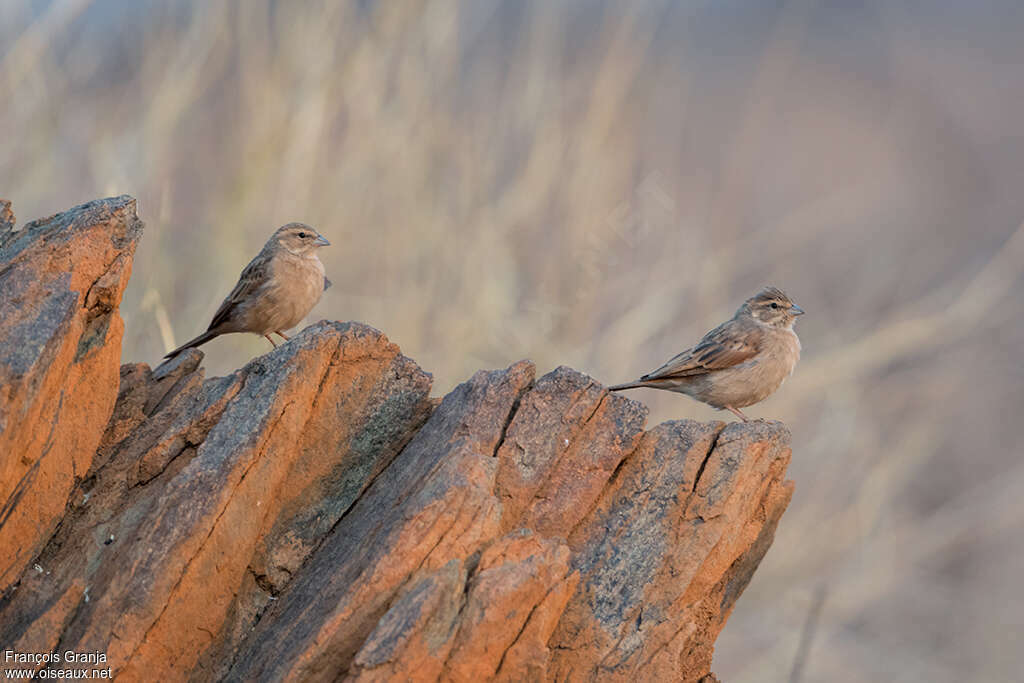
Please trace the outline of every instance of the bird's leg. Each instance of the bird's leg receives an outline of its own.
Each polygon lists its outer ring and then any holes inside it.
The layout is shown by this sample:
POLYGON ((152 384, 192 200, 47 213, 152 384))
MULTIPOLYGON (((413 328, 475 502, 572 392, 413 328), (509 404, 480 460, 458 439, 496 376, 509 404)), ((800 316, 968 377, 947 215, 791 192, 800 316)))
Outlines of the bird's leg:
POLYGON ((265 334, 264 337, 267 338, 274 347, 275 348, 277 348, 277 345, 272 338, 271 338, 269 334, 265 334))
POLYGON ((749 422, 748 418, 738 409, 728 405, 724 406, 724 407, 733 413, 737 416, 744 422, 749 422))
POLYGON ((291 339, 287 335, 280 331, 276 331, 275 333, 282 337, 284 340, 288 341, 291 339))

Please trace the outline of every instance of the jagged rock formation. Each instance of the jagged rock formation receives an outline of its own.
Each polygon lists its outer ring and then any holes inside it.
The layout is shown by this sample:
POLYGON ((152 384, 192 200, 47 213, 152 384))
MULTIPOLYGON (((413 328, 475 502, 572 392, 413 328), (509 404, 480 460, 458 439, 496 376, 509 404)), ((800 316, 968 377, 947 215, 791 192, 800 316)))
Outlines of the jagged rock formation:
POLYGON ((72 211, 31 223, 14 233, 9 204, 0 207, 0 502, 0 591, 9 589, 21 571, 41 550, 62 518, 75 482, 85 477, 117 395, 117 373, 123 324, 116 310, 130 274, 132 257, 143 226, 136 216, 134 199, 125 197, 83 205, 72 211))
POLYGON ((13 549, 0 558, 0 648, 25 652, 102 651, 116 675, 133 680, 707 680, 715 637, 767 548, 792 491, 784 477, 789 458, 788 432, 778 423, 668 422, 644 432, 646 409, 566 367, 537 378, 530 362, 478 373, 439 401, 430 398, 431 378, 378 331, 357 323, 319 323, 227 377, 203 379, 200 350, 190 350, 155 372, 142 363, 118 367, 121 330, 117 309, 141 229, 130 197, 94 202, 14 232, 0 230, 0 547, 13 549))

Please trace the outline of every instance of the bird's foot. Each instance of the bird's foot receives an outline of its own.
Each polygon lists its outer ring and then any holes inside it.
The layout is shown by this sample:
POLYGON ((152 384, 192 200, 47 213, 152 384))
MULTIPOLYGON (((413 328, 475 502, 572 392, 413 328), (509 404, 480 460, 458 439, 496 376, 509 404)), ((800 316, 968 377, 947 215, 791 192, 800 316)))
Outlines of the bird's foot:
POLYGON ((744 423, 749 422, 749 419, 738 409, 728 405, 724 407, 740 418, 744 423))
POLYGON ((277 343, 271 338, 269 334, 265 334, 264 337, 268 339, 275 349, 278 347, 277 343))
POLYGON ((284 333, 280 331, 276 331, 275 333, 279 335, 281 337, 286 341, 290 341, 290 337, 288 336, 284 333))

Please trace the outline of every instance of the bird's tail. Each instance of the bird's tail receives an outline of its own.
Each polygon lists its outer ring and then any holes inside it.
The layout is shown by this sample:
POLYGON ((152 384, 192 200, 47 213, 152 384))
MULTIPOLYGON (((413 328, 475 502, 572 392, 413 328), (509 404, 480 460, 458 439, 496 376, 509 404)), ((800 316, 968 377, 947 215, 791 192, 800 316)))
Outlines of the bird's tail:
POLYGON ((215 331, 209 330, 167 353, 164 357, 165 359, 169 359, 173 358, 185 350, 189 348, 197 347, 220 335, 222 333, 215 331))
POLYGON ((640 380, 616 385, 608 387, 608 391, 619 391, 629 389, 646 387, 650 386, 647 382, 640 380))

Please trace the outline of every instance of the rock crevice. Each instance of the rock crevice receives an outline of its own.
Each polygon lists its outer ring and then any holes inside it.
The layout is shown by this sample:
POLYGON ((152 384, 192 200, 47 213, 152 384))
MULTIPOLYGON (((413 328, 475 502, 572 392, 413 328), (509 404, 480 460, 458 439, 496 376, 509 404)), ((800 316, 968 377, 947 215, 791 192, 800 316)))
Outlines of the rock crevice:
POLYGON ((227 377, 204 378, 201 351, 192 349, 153 371, 145 363, 118 366, 122 325, 117 310, 142 228, 132 199, 121 197, 86 204, 14 232, 9 204, 0 207, 0 405, 0 543, 13 550, 0 558, 0 647, 23 651, 103 651, 115 674, 131 679, 205 680, 708 680, 714 640, 767 548, 793 488, 784 478, 790 454, 788 431, 779 423, 724 424, 674 420, 645 430, 646 409, 565 366, 537 378, 530 362, 478 373, 438 401, 430 397, 431 378, 379 331, 358 323, 319 322, 227 377))

